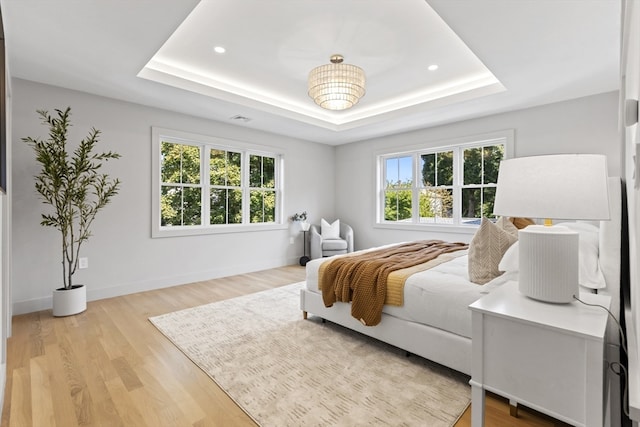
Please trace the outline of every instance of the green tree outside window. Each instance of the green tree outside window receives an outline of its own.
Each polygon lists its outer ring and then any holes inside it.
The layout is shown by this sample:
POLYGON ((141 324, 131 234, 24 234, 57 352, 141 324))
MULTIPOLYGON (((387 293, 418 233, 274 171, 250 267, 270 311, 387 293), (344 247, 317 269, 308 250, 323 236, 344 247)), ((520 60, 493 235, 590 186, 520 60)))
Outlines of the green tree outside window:
POLYGON ((453 161, 454 155, 453 150, 420 155, 422 177, 421 181, 424 188, 420 190, 419 198, 420 204, 420 222, 438 222, 442 218, 452 218, 453 212, 453 161))
POLYGON ((474 223, 483 216, 492 217, 499 166, 505 155, 505 144, 494 140, 486 145, 456 146, 443 150, 428 152, 416 152, 383 158, 381 164, 383 168, 383 194, 384 200, 383 221, 388 222, 433 223, 451 224, 458 223, 474 223), (418 203, 417 209, 413 203, 418 203))
POLYGON ((465 149, 463 155, 463 172, 464 179, 462 193, 462 217, 466 219, 479 219, 483 217, 493 217, 493 208, 495 197, 495 186, 497 181, 500 162, 504 157, 504 144, 480 147, 476 147, 465 149))
POLYGON ((209 163, 209 181, 212 186, 210 190, 210 224, 242 224, 242 154, 239 152, 211 149, 209 163))
POLYGON ((276 157, 272 156, 251 154, 211 147, 162 141, 160 149, 161 155, 161 180, 160 213, 162 226, 214 225, 253 223, 274 223, 277 219, 276 157), (209 216, 202 225, 202 197, 209 198, 208 205, 209 216), (208 163, 201 167, 202 155, 208 156, 208 163), (242 217, 248 211, 248 219, 242 217))
POLYGON ((161 142, 161 149, 161 226, 176 226, 201 225, 201 199, 200 176, 200 155, 201 151, 199 147, 190 145, 161 142))
POLYGON ((412 174, 412 158, 409 156, 393 157, 385 160, 385 193, 384 191, 385 202, 384 217, 386 221, 405 221, 412 218, 412 187, 413 183, 412 174))
POLYGON ((253 223, 259 223, 274 222, 276 218, 275 168, 275 157, 255 155, 250 155, 250 168, 249 172, 250 180, 250 221, 253 223))

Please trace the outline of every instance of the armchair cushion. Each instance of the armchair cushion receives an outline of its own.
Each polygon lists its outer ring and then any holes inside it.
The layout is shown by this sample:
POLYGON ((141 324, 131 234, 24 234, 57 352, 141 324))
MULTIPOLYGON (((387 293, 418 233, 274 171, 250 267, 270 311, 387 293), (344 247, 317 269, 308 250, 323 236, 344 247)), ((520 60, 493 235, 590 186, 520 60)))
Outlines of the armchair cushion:
POLYGON ((321 234, 323 239, 340 239, 340 220, 338 219, 334 221, 334 222, 330 224, 323 218, 321 220, 321 234))
POLYGON ((322 243, 322 248, 323 252, 330 251, 338 251, 342 250, 346 251, 347 249, 347 241, 343 239, 325 239, 322 243))

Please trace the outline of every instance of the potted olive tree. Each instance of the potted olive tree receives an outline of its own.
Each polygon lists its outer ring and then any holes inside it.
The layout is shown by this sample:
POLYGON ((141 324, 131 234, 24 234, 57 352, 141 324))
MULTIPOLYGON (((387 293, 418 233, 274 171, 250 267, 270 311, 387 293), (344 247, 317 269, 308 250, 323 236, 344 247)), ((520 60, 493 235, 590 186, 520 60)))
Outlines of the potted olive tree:
POLYGON ((112 179, 100 170, 104 161, 120 158, 119 154, 111 151, 99 153, 94 152, 101 131, 92 128, 87 136, 71 151, 67 144, 70 110, 69 106, 65 111, 56 109, 56 115, 52 116, 46 111, 41 110, 37 111, 43 122, 49 129, 49 136, 46 140, 28 137, 21 139, 33 148, 41 170, 35 177, 35 188, 43 203, 51 207, 50 212, 42 214, 41 225, 55 228, 61 232, 61 247, 63 286, 53 291, 53 316, 66 316, 86 311, 86 286, 73 284, 73 276, 79 265, 80 246, 91 236, 90 228, 98 212, 108 204, 113 196, 117 194, 120 184, 119 179, 112 179))

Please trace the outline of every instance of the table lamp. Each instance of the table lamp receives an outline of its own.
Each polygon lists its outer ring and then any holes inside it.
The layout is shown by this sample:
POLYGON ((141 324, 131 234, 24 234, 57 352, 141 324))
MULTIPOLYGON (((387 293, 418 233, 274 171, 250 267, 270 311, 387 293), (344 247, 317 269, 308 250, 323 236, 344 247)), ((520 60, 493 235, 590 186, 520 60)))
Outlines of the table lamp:
POLYGON ((553 225, 551 220, 609 220, 606 156, 602 155, 582 154, 562 154, 515 158, 502 161, 500 165, 494 207, 494 215, 543 219, 545 225, 531 225, 519 231, 519 291, 530 298, 551 303, 569 303, 579 294, 579 234, 566 227, 553 225))

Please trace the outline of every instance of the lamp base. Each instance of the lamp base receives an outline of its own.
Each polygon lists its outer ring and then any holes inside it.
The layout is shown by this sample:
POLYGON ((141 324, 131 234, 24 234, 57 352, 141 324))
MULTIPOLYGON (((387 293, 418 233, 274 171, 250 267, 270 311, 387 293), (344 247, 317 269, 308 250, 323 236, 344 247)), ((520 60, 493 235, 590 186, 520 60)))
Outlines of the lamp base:
POLYGON ((546 302, 559 303, 571 303, 579 293, 578 278, 578 265, 579 237, 578 233, 562 226, 547 226, 533 225, 519 231, 519 289, 521 293, 533 299, 546 302))

